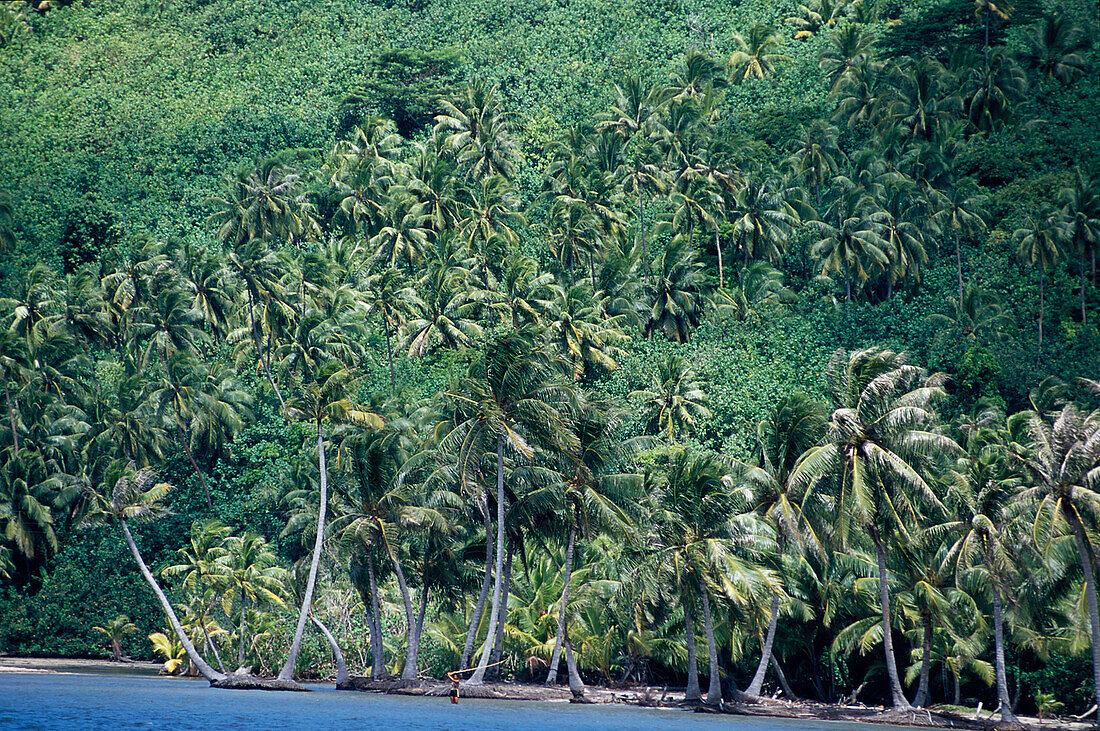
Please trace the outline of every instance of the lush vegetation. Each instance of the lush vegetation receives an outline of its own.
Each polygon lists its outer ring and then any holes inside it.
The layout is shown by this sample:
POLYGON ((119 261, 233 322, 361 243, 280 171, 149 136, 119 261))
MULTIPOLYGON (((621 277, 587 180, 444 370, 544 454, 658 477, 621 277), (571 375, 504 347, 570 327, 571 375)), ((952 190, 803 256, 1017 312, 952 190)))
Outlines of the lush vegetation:
POLYGON ((890 701, 900 707, 974 698, 1012 708, 1085 710, 1100 693, 1100 624, 1094 568, 1100 537, 1100 315, 1095 258, 1100 239, 1095 7, 961 2, 660 3, 576 2, 328 4, 15 2, 0 7, 0 207, 3 407, 0 428, 0 650, 42 654, 160 654, 172 668, 217 676, 241 665, 286 678, 330 672, 333 643, 355 671, 409 678, 469 666, 477 683, 503 674, 555 683, 562 661, 575 694, 592 682, 676 682, 710 703, 739 685, 752 700, 775 678, 789 695, 890 701))

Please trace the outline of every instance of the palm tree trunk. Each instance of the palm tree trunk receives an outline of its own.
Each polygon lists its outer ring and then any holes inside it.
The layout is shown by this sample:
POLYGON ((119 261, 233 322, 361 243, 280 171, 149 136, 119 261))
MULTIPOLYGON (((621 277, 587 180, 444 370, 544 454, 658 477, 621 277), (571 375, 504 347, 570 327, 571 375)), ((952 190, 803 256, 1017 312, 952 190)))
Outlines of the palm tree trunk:
POLYGON ((3 374, 4 382, 4 387, 10 426, 11 428, 14 448, 16 455, 20 450, 18 432, 16 426, 16 422, 14 414, 14 410, 10 394, 10 391, 6 372, 3 374))
POLYGON ((499 681, 501 667, 499 663, 502 657, 504 637, 507 620, 508 603, 510 594, 510 581, 512 570, 512 563, 514 552, 514 542, 509 539, 504 567, 502 591, 502 598, 492 653, 490 657, 490 663, 486 674, 490 681, 499 681))
POLYGON ((1043 326, 1045 310, 1045 294, 1044 290, 1045 278, 1045 274, 1041 269, 1039 280, 1040 285, 1039 300, 1040 305, 1038 327, 1038 350, 1040 354, 1043 340, 1043 326))
POLYGON ((497 435, 497 528, 495 573, 489 626, 484 647, 479 664, 470 678, 465 681, 465 685, 481 685, 484 681, 484 677, 496 632, 496 626, 500 606, 503 580, 504 544, 504 478, 503 461, 504 439, 503 435, 497 435))
POLYGON ((391 384, 391 395, 395 393, 396 389, 395 382, 395 374, 390 329, 388 319, 383 313, 384 330, 385 334, 389 369, 391 384))
POLYGON ((906 710, 911 707, 906 698, 900 684, 893 648, 892 634, 892 627, 890 617, 888 578, 885 550, 881 538, 876 528, 872 527, 870 533, 876 549, 879 572, 879 594, 881 605, 883 640, 886 665, 893 705, 896 708, 906 710))
POLYGON ((226 672, 219 652, 216 645, 209 635, 205 622, 205 618, 210 606, 204 604, 202 612, 199 617, 199 622, 203 632, 206 645, 213 653, 216 661, 221 672, 226 672))
POLYGON ((773 592, 771 603, 768 628, 761 651, 761 659, 756 671, 749 685, 744 694, 746 698, 751 700, 759 698, 766 673, 768 663, 772 661, 772 650, 777 627, 778 613, 780 600, 778 593, 773 592))
POLYGON ((188 655, 190 661, 208 681, 212 682, 225 679, 226 675, 214 670, 201 656, 194 647, 183 630, 171 604, 151 573, 144 561, 125 520, 120 519, 119 523, 127 544, 136 562, 143 577, 153 590, 173 629, 188 655))
POLYGON ((344 656, 338 643, 335 638, 325 625, 311 613, 310 618, 313 623, 322 633, 333 652, 337 668, 336 686, 339 687, 348 681, 348 672, 344 656))
POLYGON ((786 676, 781 667, 773 651, 771 655, 771 663, 781 687, 790 700, 794 701, 798 701, 799 697, 795 694, 789 685, 786 676))
POLYGON ((1082 322, 1083 326, 1087 321, 1086 307, 1085 300, 1085 263, 1083 255, 1082 257, 1080 276, 1080 303, 1082 322))
POLYGON ((278 676, 280 680, 292 680, 309 611, 312 601, 324 538, 324 529, 327 504, 327 472, 323 431, 321 421, 317 420, 317 447, 319 470, 320 493, 318 519, 316 529, 316 534, 309 574, 295 633, 287 659, 278 676))
POLYGON ((417 679, 417 659, 418 649, 415 645, 414 640, 416 621, 415 613, 408 587, 400 562, 391 550, 389 554, 394 569, 404 608, 407 630, 407 648, 405 664, 401 675, 401 679, 417 679))
POLYGON ((573 648, 567 631, 564 639, 567 667, 569 688, 574 699, 584 698, 585 686, 580 676, 573 648))
POLYGON ((240 611, 237 662, 238 668, 243 667, 245 660, 245 650, 246 644, 245 640, 246 632, 246 596, 243 585, 240 590, 241 597, 240 600, 240 611))
POLYGON ((486 558, 484 575, 479 596, 472 615, 460 663, 460 670, 468 669, 473 647, 487 598, 491 582, 493 559, 493 537, 489 515, 486 510, 485 517, 486 547, 486 558))
POLYGON ((369 617, 371 639, 372 659, 371 678, 378 679, 385 675, 384 647, 381 628, 379 600, 372 555, 368 552, 366 558, 369 586, 371 595, 370 600, 370 619, 369 617))
POLYGON ((1086 596, 1088 604, 1091 635, 1091 645, 1093 665, 1094 693, 1094 701, 1100 706, 1100 612, 1098 606, 1093 561, 1083 528, 1078 519, 1071 513, 1070 520, 1078 550, 1085 581, 1086 596))
POLYGON ((926 613, 922 618, 923 629, 922 640, 922 655, 918 687, 913 706, 919 708, 928 704, 931 648, 933 628, 931 615, 926 613))
POLYGON ((722 689, 717 647, 715 640, 708 595, 704 580, 700 575, 699 582, 704 620, 704 627, 707 644, 709 667, 708 689, 706 699, 708 705, 718 705, 722 698, 722 689))
POLYGON ((701 697, 697 663, 694 627, 689 605, 687 602, 682 602, 684 610, 684 617, 687 651, 687 683, 685 693, 685 701, 699 701, 701 697))
POLYGON ((958 309, 961 314, 963 303, 963 281, 962 270, 960 233, 956 229, 955 236, 955 248, 957 268, 958 290, 958 309))
POLYGON ((1018 721, 1012 709, 1012 704, 1009 697, 1006 677, 1003 629, 1002 602, 999 590, 994 586, 993 595, 994 625, 995 637, 995 666, 998 701, 1001 709, 1001 720, 1007 723, 1017 723, 1018 721))
POLYGON ((188 458, 200 481, 207 502, 208 510, 212 510, 212 500, 205 477, 195 461, 192 451, 189 446, 189 442, 182 427, 179 422, 179 415, 177 410, 177 421, 176 423, 180 438, 188 458))
POLYGON ((649 280, 649 274, 647 250, 646 231, 644 209, 644 198, 641 192, 638 197, 640 218, 640 231, 642 247, 642 263, 644 280, 647 284, 649 280))
POLYGON ((719 287, 724 288, 723 261, 719 238, 719 231, 716 224, 715 233, 715 243, 718 261, 719 277, 719 287))
POLYGON ((568 603, 568 593, 575 548, 576 527, 575 523, 570 526, 570 530, 563 570, 563 588, 559 605, 559 612, 555 644, 550 663, 549 670, 545 685, 550 686, 556 684, 560 656, 566 623, 566 610, 568 603))

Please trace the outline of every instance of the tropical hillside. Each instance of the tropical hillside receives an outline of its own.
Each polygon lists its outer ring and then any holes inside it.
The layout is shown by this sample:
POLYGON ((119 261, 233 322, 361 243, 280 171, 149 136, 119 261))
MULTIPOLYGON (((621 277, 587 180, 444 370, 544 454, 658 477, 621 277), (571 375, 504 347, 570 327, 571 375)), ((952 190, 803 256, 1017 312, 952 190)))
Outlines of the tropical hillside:
POLYGON ((353 674, 413 679, 470 667, 472 684, 502 678, 540 683, 669 685, 702 702, 770 695, 897 706, 978 705, 1013 712, 1084 712, 1100 698, 1100 627, 1095 566, 1100 545, 1100 94, 1096 3, 981 0, 747 0, 472 0, 325 0, 7 0, 0 9, 0 374, 0 653, 163 658, 169 670, 219 677, 241 666, 282 679, 332 677, 337 653, 353 674))

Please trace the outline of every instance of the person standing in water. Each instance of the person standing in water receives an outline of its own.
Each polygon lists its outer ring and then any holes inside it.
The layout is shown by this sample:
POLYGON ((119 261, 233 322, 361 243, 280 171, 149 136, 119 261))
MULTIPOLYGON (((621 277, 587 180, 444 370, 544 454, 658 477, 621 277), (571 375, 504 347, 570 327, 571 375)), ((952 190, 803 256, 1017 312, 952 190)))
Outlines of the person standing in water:
POLYGON ((454 671, 446 673, 449 679, 450 679, 452 684, 449 693, 451 704, 458 704, 460 682, 454 671))

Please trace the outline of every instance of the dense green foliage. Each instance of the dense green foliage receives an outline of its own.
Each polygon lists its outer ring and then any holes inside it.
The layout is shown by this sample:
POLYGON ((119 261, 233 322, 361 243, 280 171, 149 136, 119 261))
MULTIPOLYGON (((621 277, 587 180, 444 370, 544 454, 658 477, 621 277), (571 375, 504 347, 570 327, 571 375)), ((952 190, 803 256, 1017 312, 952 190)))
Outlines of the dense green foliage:
MULTIPOLYGON (((113 523, 129 520, 145 559, 169 589, 191 641, 211 663, 279 671, 303 601, 333 629, 355 671, 416 675, 504 657, 504 673, 542 680, 564 654, 571 682, 662 679, 701 695, 697 670, 746 682, 769 645, 798 693, 833 701, 866 684, 863 698, 945 700, 1053 692, 1075 712, 1090 705, 1090 619, 1100 487, 1100 300, 1095 261, 1100 235, 1095 7, 957 0, 780 3, 581 1, 323 3, 222 0, 158 4, 125 0, 0 7, 0 285, 2 292, 0 463, 0 652, 58 654, 152 653, 146 637, 165 624, 113 523), (144 495, 130 512, 102 507, 154 474, 174 489, 144 495), (320 487, 329 495, 316 553, 320 487)), ((311 633, 290 670, 327 673, 331 652, 311 633)), ((170 630, 154 642, 167 660, 181 655, 170 630)))

